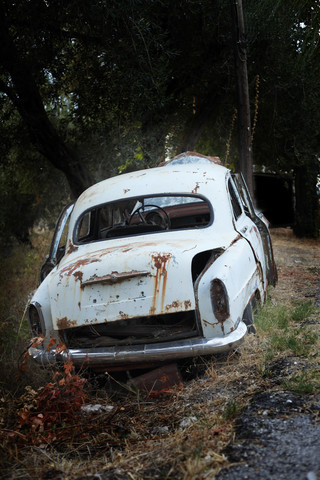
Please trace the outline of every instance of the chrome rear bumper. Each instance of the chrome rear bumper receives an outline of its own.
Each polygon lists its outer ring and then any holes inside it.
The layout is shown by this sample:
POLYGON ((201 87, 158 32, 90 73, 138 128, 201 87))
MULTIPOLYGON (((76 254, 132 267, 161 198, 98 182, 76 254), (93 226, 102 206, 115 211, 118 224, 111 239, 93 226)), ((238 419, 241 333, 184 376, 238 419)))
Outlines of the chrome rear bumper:
POLYGON ((65 362, 70 358, 76 367, 84 366, 85 367, 101 369, 111 367, 137 365, 135 364, 157 363, 172 361, 184 358, 192 357, 225 352, 236 348, 243 340, 247 332, 247 326, 241 321, 236 330, 221 338, 210 339, 200 338, 161 343, 152 344, 112 347, 85 349, 73 349, 57 354, 54 348, 48 352, 42 349, 32 348, 29 349, 29 355, 40 364, 44 366, 50 365, 59 362, 65 362))

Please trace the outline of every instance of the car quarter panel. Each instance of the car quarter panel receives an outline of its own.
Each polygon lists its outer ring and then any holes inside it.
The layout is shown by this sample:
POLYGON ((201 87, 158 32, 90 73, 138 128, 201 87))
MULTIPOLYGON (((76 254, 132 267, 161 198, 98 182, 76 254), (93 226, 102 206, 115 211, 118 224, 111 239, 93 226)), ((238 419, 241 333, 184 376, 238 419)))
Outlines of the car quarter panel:
POLYGON ((263 282, 260 273, 260 269, 256 262, 254 255, 250 246, 244 238, 238 237, 238 239, 220 256, 213 263, 201 276, 197 281, 196 288, 196 297, 204 335, 206 337, 221 337, 233 331, 236 326, 242 318, 243 311, 249 302, 253 294, 258 291, 263 299, 263 282), (213 316, 213 308, 211 298, 211 294, 212 282, 216 279, 220 280, 225 287, 229 308, 229 314, 225 321, 220 321, 213 316))

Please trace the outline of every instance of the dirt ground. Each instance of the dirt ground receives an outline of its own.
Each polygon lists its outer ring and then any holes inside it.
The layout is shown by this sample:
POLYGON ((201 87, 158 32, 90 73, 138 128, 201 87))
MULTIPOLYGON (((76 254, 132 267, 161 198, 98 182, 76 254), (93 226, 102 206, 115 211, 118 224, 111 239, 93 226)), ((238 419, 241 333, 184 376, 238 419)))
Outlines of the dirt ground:
POLYGON ((272 292, 272 296, 277 300, 284 302, 289 302, 293 299, 300 300, 313 299, 318 306, 320 306, 320 287, 319 283, 320 275, 320 240, 298 239, 294 237, 291 229, 278 228, 272 230, 272 237, 274 253, 278 271, 279 280, 276 289, 272 292))
MULTIPOLYGON (((234 441, 227 447, 225 454, 231 463, 230 467, 221 471, 216 478, 220 480, 237 480, 242 479, 263 480, 267 479, 314 480, 320 479, 320 395, 307 396, 284 391, 281 386, 283 381, 292 371, 300 372, 309 368, 309 362, 293 357, 287 357, 273 363, 271 367, 271 380, 266 391, 261 391, 253 397, 250 403, 242 412, 236 423, 236 433, 234 441)), ((274 253, 278 268, 279 280, 277 287, 271 294, 274 302, 312 299, 316 305, 320 307, 320 245, 318 241, 300 240, 295 239, 290 230, 281 229, 273 231, 273 241, 274 253)), ((308 320, 320 329, 320 319, 317 315, 308 320)), ((320 369, 319 360, 312 367, 320 369)))

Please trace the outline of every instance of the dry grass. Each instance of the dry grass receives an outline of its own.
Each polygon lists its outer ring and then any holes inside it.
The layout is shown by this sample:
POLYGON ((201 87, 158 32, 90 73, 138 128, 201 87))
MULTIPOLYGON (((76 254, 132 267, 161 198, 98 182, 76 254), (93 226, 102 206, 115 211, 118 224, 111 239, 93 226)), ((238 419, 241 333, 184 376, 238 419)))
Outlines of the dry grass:
POLYGON ((0 359, 1 363, 0 378, 0 394, 3 390, 15 397, 22 394, 24 386, 30 383, 37 385, 43 384, 43 374, 36 366, 31 375, 24 379, 17 380, 17 367, 19 356, 28 343, 30 333, 25 313, 28 300, 32 291, 39 285, 39 273, 41 265, 49 248, 51 233, 47 232, 40 235, 34 234, 32 238, 33 248, 26 245, 16 245, 7 253, 2 252, 1 266, 0 291, 0 359))
POLYGON ((138 479, 157 478, 176 478, 181 479, 212 478, 217 471, 229 463, 222 452, 234 436, 234 419, 253 394, 263 388, 265 381, 259 374, 256 365, 258 340, 252 336, 241 350, 226 357, 198 359, 199 369, 206 369, 204 375, 185 383, 185 387, 181 390, 172 391, 157 398, 150 398, 133 395, 124 387, 111 397, 102 399, 91 395, 90 402, 112 404, 116 407, 112 415, 107 414, 91 417, 89 424, 87 418, 80 418, 74 435, 62 445, 55 444, 39 447, 28 447, 17 440, 6 445, 7 451, 9 478, 40 478, 41 474, 50 469, 55 469, 63 472, 65 478, 76 478, 86 474, 114 470, 120 475, 126 474, 130 478, 138 479), (81 429, 81 422, 86 427, 81 429))
MULTIPOLYGON (((248 336, 244 345, 231 355, 196 359, 180 366, 184 380, 184 388, 175 390, 154 398, 148 398, 127 388, 122 377, 113 383, 104 375, 88 379, 86 388, 90 403, 101 403, 115 406, 113 413, 102 413, 89 417, 79 415, 71 435, 63 442, 38 445, 29 445, 21 440, 18 425, 18 410, 32 405, 37 395, 34 391, 24 392, 24 385, 44 385, 47 380, 42 372, 21 380, 21 384, 13 387, 8 380, 8 374, 2 382, 2 394, 0 398, 0 422, 1 434, 0 455, 2 459, 1 474, 3 478, 12 479, 51 478, 78 479, 89 474, 102 473, 106 478, 123 479, 212 479, 222 466, 228 466, 228 460, 224 455, 224 450, 234 437, 235 421, 241 410, 257 392, 274 387, 267 374, 269 361, 292 353, 289 346, 281 352, 275 346, 271 357, 267 359, 265 355, 270 354, 270 331, 276 328, 280 335, 295 332, 301 336, 301 324, 306 320, 299 310, 296 319, 283 319, 278 310, 274 316, 278 323, 269 327, 258 325, 258 334, 248 336), (8 437, 9 431, 17 431, 14 441, 8 437)), ((10 277, 10 266, 16 268, 5 293, 16 303, 8 302, 0 315, 7 323, 11 317, 14 325, 13 340, 17 346, 25 334, 20 320, 24 307, 24 300, 37 283, 38 266, 48 243, 39 237, 34 243, 37 247, 32 251, 13 252, 13 257, 7 260, 6 272, 10 277)), ((298 259, 303 259, 302 253, 306 250, 306 243, 277 233, 275 237, 275 252, 278 259, 280 294, 277 289, 271 292, 274 305, 267 308, 279 309, 283 303, 292 306, 292 300, 306 299, 300 289, 297 296, 296 286, 302 271, 311 275, 308 281, 309 289, 315 288, 318 273, 312 270, 312 263, 319 253, 319 247, 312 243, 310 263, 293 263, 298 259), (286 246, 293 249, 290 262, 283 253, 286 246), (292 276, 287 275, 287 268, 291 268, 292 276)), ((309 352, 314 362, 318 362, 316 339, 309 352)), ((310 325, 313 333, 319 325, 310 325)))

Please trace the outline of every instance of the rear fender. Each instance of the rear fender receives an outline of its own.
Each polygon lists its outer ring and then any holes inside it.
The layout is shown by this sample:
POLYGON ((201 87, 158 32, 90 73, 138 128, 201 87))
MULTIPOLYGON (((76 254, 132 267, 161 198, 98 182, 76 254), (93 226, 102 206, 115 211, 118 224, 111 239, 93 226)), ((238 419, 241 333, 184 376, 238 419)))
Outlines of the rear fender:
POLYGON ((241 237, 234 243, 207 268, 198 278, 195 284, 195 291, 198 313, 201 323, 204 336, 210 338, 214 336, 223 336, 233 331, 238 325, 242 317, 246 307, 258 289, 261 298, 264 297, 263 288, 264 290, 260 264, 259 265, 256 261, 251 248, 246 240, 241 237), (227 307, 224 319, 214 313, 212 295, 216 294, 217 290, 212 287, 217 284, 221 286, 219 290, 220 294, 223 288, 226 297, 227 307))

